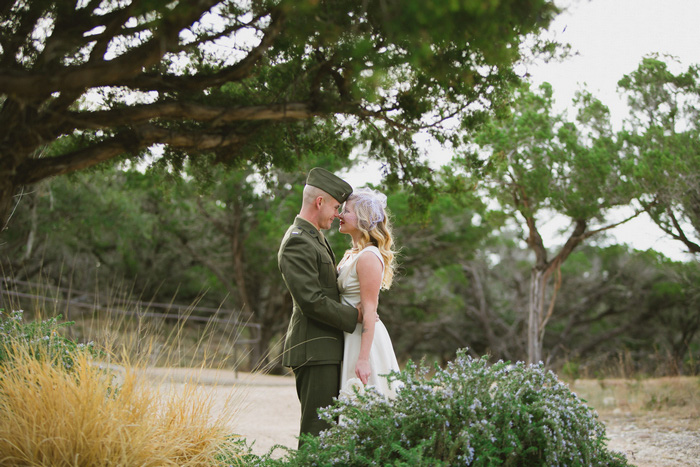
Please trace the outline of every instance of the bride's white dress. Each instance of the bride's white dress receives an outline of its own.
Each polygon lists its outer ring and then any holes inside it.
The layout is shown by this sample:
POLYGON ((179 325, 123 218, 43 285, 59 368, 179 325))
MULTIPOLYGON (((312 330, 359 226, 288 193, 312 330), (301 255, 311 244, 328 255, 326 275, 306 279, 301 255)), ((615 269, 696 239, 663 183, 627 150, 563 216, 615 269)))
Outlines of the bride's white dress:
MULTIPOLYGON (((371 373, 368 380, 367 386, 374 386, 378 392, 390 398, 394 398, 400 386, 400 382, 394 382, 390 388, 386 376, 393 370, 399 371, 399 367, 387 329, 379 319, 375 324, 375 330, 370 355, 370 363, 371 373)), ((378 248, 374 246, 369 246, 358 252, 346 255, 338 266, 338 285, 342 302, 354 307, 360 303, 360 286, 356 269, 357 260, 363 254, 374 254, 384 263, 378 248)), ((341 392, 349 395, 353 393, 350 387, 359 384, 355 371, 356 363, 359 355, 361 343, 362 324, 358 323, 353 333, 345 333, 344 354, 341 370, 341 392)))

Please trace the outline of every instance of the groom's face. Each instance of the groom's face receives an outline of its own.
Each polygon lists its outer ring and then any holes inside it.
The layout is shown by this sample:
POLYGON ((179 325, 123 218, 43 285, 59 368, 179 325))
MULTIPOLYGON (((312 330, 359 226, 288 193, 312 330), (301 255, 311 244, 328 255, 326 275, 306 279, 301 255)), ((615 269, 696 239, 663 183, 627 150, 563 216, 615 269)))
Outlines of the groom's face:
POLYGON ((328 195, 329 196, 324 197, 324 201, 321 206, 321 211, 319 217, 319 228, 325 230, 330 229, 334 220, 339 217, 339 209, 342 204, 335 200, 332 196, 328 195))

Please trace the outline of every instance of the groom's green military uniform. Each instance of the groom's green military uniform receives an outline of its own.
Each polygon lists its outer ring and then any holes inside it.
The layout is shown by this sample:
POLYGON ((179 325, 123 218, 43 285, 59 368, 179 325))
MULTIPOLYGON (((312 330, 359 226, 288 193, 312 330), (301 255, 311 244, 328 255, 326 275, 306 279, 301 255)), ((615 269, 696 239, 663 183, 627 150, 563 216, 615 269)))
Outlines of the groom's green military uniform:
MULTIPOLYGON (((332 404, 332 398, 338 396, 340 381, 340 363, 343 357, 344 341, 343 331, 352 332, 357 324, 358 312, 356 308, 340 303, 334 254, 322 233, 310 222, 297 216, 282 240, 278 254, 278 266, 293 300, 293 310, 284 345, 283 365, 293 369, 302 410, 300 433, 311 433, 316 435, 329 426, 318 418, 317 409, 332 404)), ((322 169, 315 168, 309 173, 307 184, 318 187, 330 194, 339 202, 344 202, 352 191, 351 187, 341 179, 322 169)))

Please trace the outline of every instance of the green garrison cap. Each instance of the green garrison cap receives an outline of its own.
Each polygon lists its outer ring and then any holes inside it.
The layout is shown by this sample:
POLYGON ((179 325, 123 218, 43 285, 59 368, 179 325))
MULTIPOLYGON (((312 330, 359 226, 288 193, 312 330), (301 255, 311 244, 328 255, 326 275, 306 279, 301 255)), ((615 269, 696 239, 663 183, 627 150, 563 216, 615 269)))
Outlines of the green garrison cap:
POLYGON ((332 173, 322 168, 316 167, 309 172, 306 182, 306 184, 319 188, 329 194, 339 202, 345 202, 352 192, 352 187, 346 182, 332 173))

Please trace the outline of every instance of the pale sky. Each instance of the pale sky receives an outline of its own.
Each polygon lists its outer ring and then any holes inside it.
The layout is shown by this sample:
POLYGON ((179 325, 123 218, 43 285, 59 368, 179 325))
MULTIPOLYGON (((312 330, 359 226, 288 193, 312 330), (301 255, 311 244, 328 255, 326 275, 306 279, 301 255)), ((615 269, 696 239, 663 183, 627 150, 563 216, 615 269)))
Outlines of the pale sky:
MULTIPOLYGON (((568 42, 578 54, 561 63, 551 63, 526 67, 532 82, 536 84, 546 81, 552 84, 558 110, 564 110, 569 106, 576 91, 585 87, 610 108, 613 120, 618 129, 626 113, 626 106, 616 91, 617 83, 623 76, 635 70, 644 56, 654 53, 669 54, 678 58, 684 70, 689 64, 700 64, 700 0, 557 0, 557 5, 568 7, 551 25, 550 30, 560 42, 568 42)), ((613 231, 617 241, 627 243, 640 250, 652 248, 676 260, 688 259, 692 256, 684 253, 680 242, 669 239, 654 224, 642 217, 617 228, 613 231)), ((379 174, 375 165, 369 165, 348 175, 348 181, 355 186, 361 186, 368 181, 377 183, 379 174)), ((555 219, 545 225, 550 246, 563 238, 557 236, 556 231, 564 226, 555 219)), ((675 73, 681 70, 671 68, 675 73)))
POLYGON ((611 109, 613 119, 621 120, 625 115, 624 103, 616 92, 617 82, 625 75, 635 70, 644 56, 654 53, 669 54, 678 58, 684 68, 691 64, 700 64, 700 0, 557 0, 557 4, 568 8, 555 19, 549 30, 562 42, 568 42, 579 55, 568 59, 562 63, 550 63, 528 68, 534 83, 549 81, 553 86, 558 105, 563 106, 570 103, 576 90, 582 89, 583 85, 611 109))

